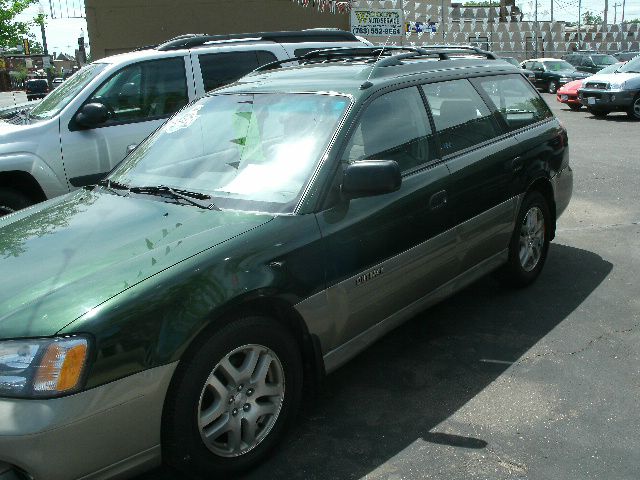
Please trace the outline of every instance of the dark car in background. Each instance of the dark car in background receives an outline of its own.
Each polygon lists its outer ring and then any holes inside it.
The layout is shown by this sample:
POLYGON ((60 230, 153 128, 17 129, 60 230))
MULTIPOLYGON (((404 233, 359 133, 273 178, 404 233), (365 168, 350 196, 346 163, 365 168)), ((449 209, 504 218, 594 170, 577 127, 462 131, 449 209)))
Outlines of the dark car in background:
POLYGON ((25 89, 28 100, 40 99, 45 97, 49 91, 48 83, 46 79, 30 79, 25 82, 25 89))
POLYGON ((615 53, 614 56, 620 61, 628 61, 640 55, 640 51, 635 50, 637 51, 623 51, 615 53))
MULTIPOLYGON (((535 74, 533 71, 523 68, 522 69, 523 73, 527 78, 527 79, 533 83, 535 82, 535 74)), ((520 62, 514 57, 500 57, 501 59, 506 61, 516 67, 520 67, 520 62)))
POLYGON ((558 218, 569 204, 573 182, 567 134, 538 92, 517 69, 480 50, 366 47, 314 52, 292 64, 290 58, 274 62, 189 104, 148 137, 102 182, 0 218, 0 272, 12 272, 0 277, 0 468, 21 477, 50 480, 123 478, 126 471, 155 467, 161 461, 207 478, 229 478, 267 458, 294 420, 305 391, 388 332, 422 310, 494 271, 509 286, 523 287, 534 282, 543 269, 558 218))
POLYGON ((520 64, 523 69, 533 70, 535 76, 534 85, 539 88, 549 93, 555 94, 560 86, 575 80, 586 78, 589 74, 583 72, 577 71, 575 67, 569 63, 563 60, 552 58, 538 58, 525 61, 520 64))
POLYGON ((607 54, 588 52, 590 53, 582 53, 578 52, 565 55, 563 59, 574 66, 576 70, 593 74, 608 66, 618 63, 620 60, 613 56, 607 54))

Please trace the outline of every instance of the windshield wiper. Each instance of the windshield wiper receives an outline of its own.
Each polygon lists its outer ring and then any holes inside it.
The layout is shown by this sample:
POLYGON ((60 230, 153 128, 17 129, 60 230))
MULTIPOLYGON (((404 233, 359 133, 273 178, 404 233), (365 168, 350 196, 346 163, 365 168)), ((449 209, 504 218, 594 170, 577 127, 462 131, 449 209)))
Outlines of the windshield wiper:
POLYGON ((97 184, 116 194, 122 196, 128 194, 129 190, 129 186, 109 179, 101 179, 97 184), (125 193, 116 191, 119 190, 123 190, 127 192, 125 193))
POLYGON ((154 195, 167 195, 175 199, 180 199, 190 204, 204 209, 220 211, 222 210, 211 202, 202 200, 210 200, 211 196, 205 194, 177 189, 162 185, 157 186, 137 186, 129 188, 129 191, 136 193, 154 195))

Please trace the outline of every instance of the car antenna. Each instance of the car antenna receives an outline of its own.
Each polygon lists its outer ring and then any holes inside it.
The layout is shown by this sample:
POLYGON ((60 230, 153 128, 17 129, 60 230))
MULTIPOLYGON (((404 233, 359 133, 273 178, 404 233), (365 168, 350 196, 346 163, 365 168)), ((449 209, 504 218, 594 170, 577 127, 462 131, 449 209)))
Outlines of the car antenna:
POLYGON ((368 88, 373 85, 369 80, 374 70, 377 63, 380 59, 390 39, 391 34, 389 34, 379 54, 371 68, 371 69, 367 78, 365 82, 361 85, 360 89, 364 89, 368 88))

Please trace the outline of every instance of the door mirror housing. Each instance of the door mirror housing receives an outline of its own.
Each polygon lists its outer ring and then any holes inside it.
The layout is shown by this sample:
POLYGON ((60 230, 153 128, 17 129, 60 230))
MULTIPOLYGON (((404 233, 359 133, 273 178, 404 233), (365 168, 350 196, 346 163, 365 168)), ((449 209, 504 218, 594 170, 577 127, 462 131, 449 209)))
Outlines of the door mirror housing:
POLYGON ((354 162, 348 165, 344 171, 341 192, 344 197, 349 199, 354 198, 380 195, 397 191, 401 185, 401 173, 397 162, 390 160, 363 160, 354 162))
POLYGON ((76 123, 82 127, 87 128, 93 128, 105 123, 109 118, 109 110, 104 104, 97 102, 84 104, 77 113, 75 117, 76 123))

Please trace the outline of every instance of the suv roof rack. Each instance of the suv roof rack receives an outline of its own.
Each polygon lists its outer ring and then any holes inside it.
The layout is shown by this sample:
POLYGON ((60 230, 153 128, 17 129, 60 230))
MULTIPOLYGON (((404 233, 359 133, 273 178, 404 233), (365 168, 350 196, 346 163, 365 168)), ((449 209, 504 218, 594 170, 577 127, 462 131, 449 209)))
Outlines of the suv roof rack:
POLYGON ((344 47, 314 50, 303 55, 287 59, 275 61, 261 66, 250 73, 266 71, 278 68, 282 65, 296 60, 301 64, 327 63, 341 61, 345 62, 362 61, 374 64, 372 72, 381 67, 402 65, 402 60, 424 57, 438 57, 438 60, 447 60, 451 59, 450 55, 462 55, 467 54, 480 55, 492 60, 498 59, 497 55, 472 46, 424 46, 420 47, 398 46, 378 46, 374 47, 344 47))
POLYGON ((358 38, 350 32, 337 29, 308 29, 310 30, 265 32, 230 34, 213 35, 203 34, 190 34, 180 35, 158 45, 150 47, 160 51, 166 51, 201 46, 209 42, 216 42, 240 40, 259 40, 283 43, 322 42, 345 41, 358 41, 358 38))

